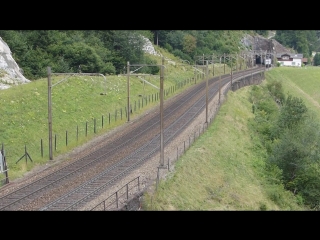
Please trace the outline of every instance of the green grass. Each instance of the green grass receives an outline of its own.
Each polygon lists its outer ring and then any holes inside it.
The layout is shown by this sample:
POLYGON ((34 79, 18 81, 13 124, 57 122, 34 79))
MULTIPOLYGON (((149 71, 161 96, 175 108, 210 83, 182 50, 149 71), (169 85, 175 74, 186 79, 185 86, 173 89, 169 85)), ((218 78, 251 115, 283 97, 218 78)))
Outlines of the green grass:
MULTIPOLYGON (((247 86, 234 92, 229 91, 226 102, 221 107, 217 116, 208 129, 175 164, 175 170, 168 175, 166 179, 159 182, 156 192, 148 192, 144 194, 143 209, 148 210, 305 210, 304 206, 299 205, 299 199, 297 199, 280 184, 272 179, 273 174, 277 174, 275 170, 266 170, 265 165, 266 153, 263 147, 258 144, 258 138, 248 127, 249 119, 253 118, 252 106, 248 100, 251 86, 247 86)), ((271 79, 281 80, 286 93, 302 98, 310 110, 315 112, 320 119, 319 110, 320 68, 288 68, 280 67, 266 72, 266 80, 262 84, 271 79)))
POLYGON ((320 118, 320 90, 319 92, 320 86, 320 67, 311 67, 307 67, 297 68, 284 67, 276 68, 271 71, 267 71, 267 78, 274 79, 281 81, 285 94, 290 94, 297 97, 301 98, 309 109, 312 111, 320 118))
MULTIPOLYGON (((127 76, 106 76, 106 83, 102 76, 59 76, 51 74, 52 87, 52 123, 53 145, 53 158, 70 151, 74 148, 85 143, 97 136, 105 133, 127 122, 127 76), (96 127, 96 133, 94 133, 94 123, 96 127)), ((8 173, 10 181, 21 177, 27 172, 38 166, 48 163, 49 159, 48 92, 48 78, 33 81, 27 84, 15 85, 8 89, 0 90, 0 144, 4 145, 7 164, 9 169, 8 173), (25 156, 25 147, 32 160, 20 157, 25 156)), ((157 46, 156 50, 178 64, 174 66, 165 61, 164 90, 168 92, 164 99, 167 99, 193 85, 194 70, 189 66, 178 65, 181 60, 157 46)), ((159 105, 159 90, 142 81, 134 76, 130 76, 130 104, 133 111, 129 119, 133 119, 149 109, 159 105)), ((160 75, 143 77, 154 85, 160 87, 160 75)), ((161 64, 161 57, 150 55, 150 57, 156 60, 157 64, 161 64)), ((197 82, 202 81, 201 75, 197 74, 197 82)))

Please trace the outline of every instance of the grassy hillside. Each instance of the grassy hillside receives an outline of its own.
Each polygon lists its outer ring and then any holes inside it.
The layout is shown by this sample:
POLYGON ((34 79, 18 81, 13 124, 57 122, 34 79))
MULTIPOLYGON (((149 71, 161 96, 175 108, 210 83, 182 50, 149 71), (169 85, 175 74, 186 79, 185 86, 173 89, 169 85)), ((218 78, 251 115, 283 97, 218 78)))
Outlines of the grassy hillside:
MULTIPOLYGON (((127 76, 117 75, 107 75, 106 80, 101 76, 59 76, 52 74, 52 119, 53 141, 53 154, 54 158, 69 151, 95 137, 111 130, 127 121, 127 76)), ((49 155, 48 98, 48 78, 43 78, 31 82, 27 84, 14 86, 8 89, 0 91, 0 113, 1 117, 0 128, 0 143, 4 146, 9 173, 10 181, 20 177, 37 166, 49 163, 49 155), (31 159, 25 159, 25 147, 31 159)), ((161 53, 165 59, 164 87, 166 99, 186 89, 195 83, 189 79, 196 77, 199 83, 202 79, 198 71, 196 76, 194 70, 178 58, 159 47, 156 47, 157 52, 161 53)), ((130 102, 132 110, 131 120, 152 107, 159 105, 159 90, 152 86, 143 82, 138 77, 130 76, 130 102)), ((159 75, 144 76, 145 80, 158 87, 160 79, 159 75)), ((223 66, 215 64, 216 75, 223 73, 223 66)), ((157 61, 157 64, 162 64, 162 59, 158 56, 150 55, 149 57, 157 61)), ((133 72, 138 67, 130 67, 133 72)), ((226 72, 230 71, 226 65, 226 72)))
MULTIPOLYGON (((283 186, 272 180, 271 171, 266 170, 265 166, 266 152, 263 147, 259 147, 257 136, 248 127, 249 120, 253 118, 252 105, 248 100, 252 85, 229 93, 226 101, 222 106, 218 115, 210 127, 177 162, 174 172, 170 173, 166 180, 160 182, 156 192, 145 193, 143 205, 144 210, 302 210, 306 208, 298 204, 298 200, 288 191, 284 190, 283 186)), ((319 105, 320 101, 319 91, 320 87, 320 68, 276 68, 266 72, 266 80, 262 85, 273 79, 281 81, 286 93, 303 99, 309 110, 313 111, 320 117, 319 105)))
POLYGON ((291 94, 295 96, 303 99, 305 103, 309 110, 312 110, 320 119, 320 79, 320 67, 309 67, 304 68, 277 68, 271 71, 267 72, 267 79, 276 79, 282 82, 282 86, 283 86, 286 94, 291 94))

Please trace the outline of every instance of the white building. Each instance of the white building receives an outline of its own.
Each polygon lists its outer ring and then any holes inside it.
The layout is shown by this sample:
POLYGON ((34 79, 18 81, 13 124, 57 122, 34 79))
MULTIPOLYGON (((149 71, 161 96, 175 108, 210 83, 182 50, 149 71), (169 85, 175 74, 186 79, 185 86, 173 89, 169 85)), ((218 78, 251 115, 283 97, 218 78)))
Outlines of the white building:
POLYGON ((301 67, 302 65, 303 54, 289 53, 278 53, 276 54, 277 60, 280 64, 280 66, 292 66, 301 67))

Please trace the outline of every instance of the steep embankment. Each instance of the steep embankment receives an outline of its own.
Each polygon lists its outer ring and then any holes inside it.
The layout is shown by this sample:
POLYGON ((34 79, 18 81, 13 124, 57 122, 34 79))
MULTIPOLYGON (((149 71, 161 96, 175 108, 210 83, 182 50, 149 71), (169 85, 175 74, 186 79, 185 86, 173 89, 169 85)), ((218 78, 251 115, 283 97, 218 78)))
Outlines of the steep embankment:
MULTIPOLYGON (((277 180, 279 172, 274 169, 267 169, 265 163, 267 156, 266 149, 261 145, 255 132, 249 129, 249 121, 255 117, 252 111, 252 104, 248 101, 253 85, 233 92, 229 92, 227 101, 223 104, 215 120, 209 128, 176 163, 175 169, 165 181, 160 182, 157 192, 143 195, 143 210, 150 210, 304 210, 304 206, 298 204, 297 198, 290 192, 285 190, 282 184, 277 180)), ((310 87, 303 85, 296 83, 289 77, 291 72, 296 76, 299 72, 308 71, 300 68, 290 69, 276 68, 277 75, 267 74, 268 78, 274 76, 285 84, 289 82, 291 91, 298 88, 297 97, 303 91, 304 99, 313 99, 311 104, 316 106, 316 91, 314 97, 310 96, 310 87), (282 76, 281 70, 287 71, 282 76)), ((309 79, 309 85, 319 90, 319 85, 309 79)))

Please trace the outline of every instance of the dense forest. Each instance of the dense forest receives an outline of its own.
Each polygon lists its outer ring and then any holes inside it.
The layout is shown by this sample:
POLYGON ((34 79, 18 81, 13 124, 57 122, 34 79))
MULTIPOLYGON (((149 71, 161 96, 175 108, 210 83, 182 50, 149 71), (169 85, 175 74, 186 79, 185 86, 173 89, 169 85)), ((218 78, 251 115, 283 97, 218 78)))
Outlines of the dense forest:
MULTIPOLYGON (((13 57, 23 71, 24 76, 30 80, 34 80, 46 76, 46 72, 47 66, 51 66, 52 72, 86 72, 108 74, 118 74, 123 72, 127 62, 139 64, 153 64, 152 60, 144 53, 143 48, 146 37, 155 44, 165 48, 175 55, 189 61, 190 63, 194 61, 194 56, 205 54, 238 52, 240 45, 240 40, 245 31, 236 31, 196 30, 0 30, 0 35, 10 48, 12 52, 13 57)), ((149 71, 145 67, 142 71, 149 71)))
POLYGON ((276 31, 275 40, 276 40, 280 43, 285 46, 293 49, 298 53, 302 53, 304 57, 308 58, 312 56, 312 51, 319 51, 320 47, 319 43, 320 31, 318 30, 278 30, 276 31))
MULTIPOLYGON (((34 80, 46 76, 46 70, 49 65, 53 72, 76 72, 80 71, 84 72, 108 74, 118 74, 123 72, 127 62, 139 64, 154 64, 152 60, 144 53, 143 48, 146 37, 155 44, 166 49, 176 56, 193 63, 196 56, 205 54, 206 55, 229 53, 237 53, 245 48, 239 43, 245 33, 254 34, 258 34, 267 37, 269 30, 236 30, 124 30, 0 30, 0 35, 10 48, 12 52, 13 57, 23 71, 24 76, 30 80, 34 80)), ((283 45, 291 48, 309 58, 312 52, 320 49, 318 40, 320 35, 320 30, 276 30, 275 39, 283 45)), ((140 71, 155 71, 145 68, 140 71)))

